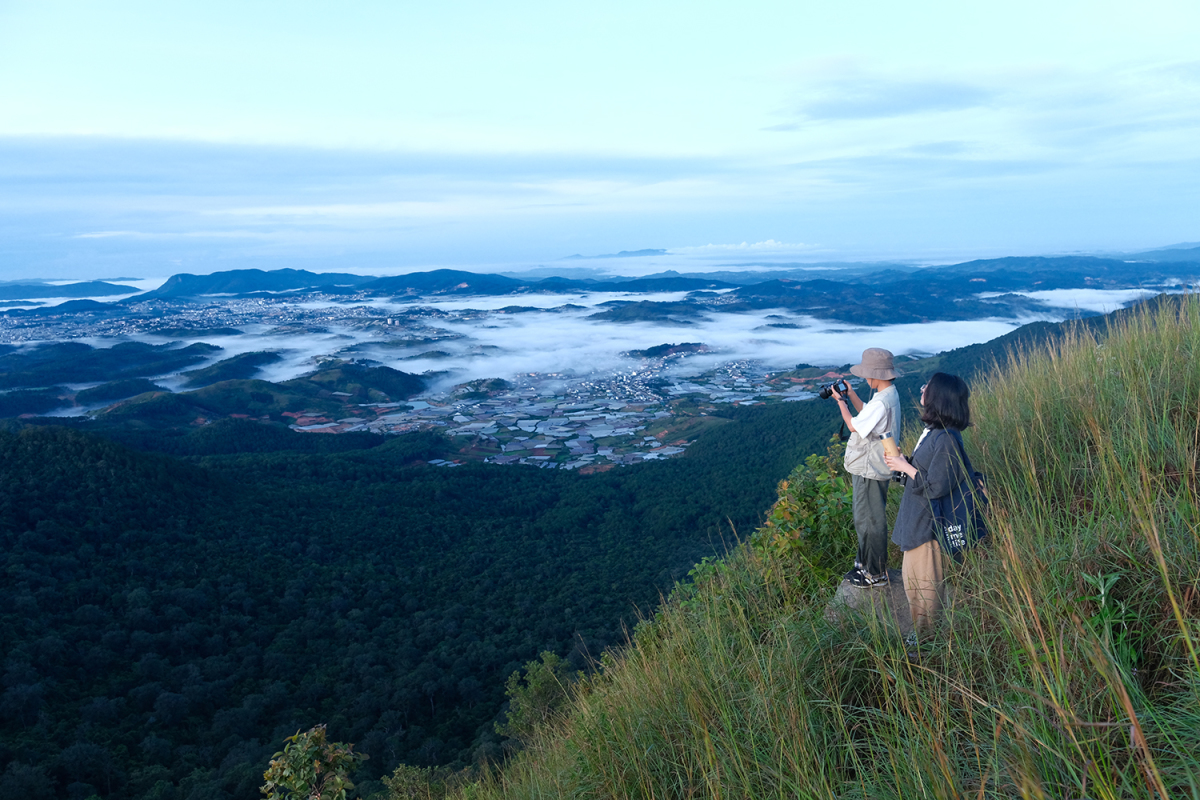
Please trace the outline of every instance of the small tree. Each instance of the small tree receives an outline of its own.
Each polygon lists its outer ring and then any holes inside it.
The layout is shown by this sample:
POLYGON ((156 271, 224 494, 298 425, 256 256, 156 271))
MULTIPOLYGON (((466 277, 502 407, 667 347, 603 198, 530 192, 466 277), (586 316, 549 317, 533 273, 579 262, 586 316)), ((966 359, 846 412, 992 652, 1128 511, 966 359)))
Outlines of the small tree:
POLYGON ((838 575, 846 560, 853 557, 854 545, 851 483, 841 464, 844 445, 834 437, 825 455, 812 454, 779 485, 779 497, 763 527, 752 536, 752 544, 760 551, 774 556, 797 581, 813 587, 825 585, 838 575))
POLYGON ((448 795, 444 778, 446 771, 400 764, 393 772, 390 776, 384 776, 381 780, 387 788, 386 800, 440 800, 448 795))
POLYGON ((577 680, 580 674, 571 672, 569 663, 550 651, 545 651, 540 654, 541 661, 531 661, 526 664, 523 679, 520 671, 513 672, 506 682, 506 694, 510 699, 505 723, 495 723, 495 732, 525 744, 530 740, 534 730, 558 713, 570 697, 569 687, 577 680))
POLYGON ((264 775, 266 782, 260 789, 268 800, 346 800, 347 792, 355 788, 348 776, 369 756, 352 752, 353 745, 326 741, 325 724, 320 724, 305 732, 289 737, 283 751, 276 753, 264 775))

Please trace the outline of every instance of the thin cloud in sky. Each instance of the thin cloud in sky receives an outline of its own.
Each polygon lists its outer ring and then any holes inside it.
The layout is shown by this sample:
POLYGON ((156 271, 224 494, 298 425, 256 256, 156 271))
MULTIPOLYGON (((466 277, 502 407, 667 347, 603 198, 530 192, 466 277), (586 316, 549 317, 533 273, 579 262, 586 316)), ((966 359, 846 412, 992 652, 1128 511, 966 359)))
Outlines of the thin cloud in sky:
POLYGON ((800 101, 798 113, 810 120, 832 120, 886 118, 919 113, 953 111, 985 105, 996 96, 996 92, 984 87, 948 81, 899 81, 874 78, 870 79, 850 79, 832 82, 816 88, 813 97, 800 101))
POLYGON ((892 189, 919 181, 927 188, 947 181, 985 181, 990 179, 1037 175, 1061 169, 1066 165, 1053 160, 990 158, 919 152, 914 153, 909 148, 896 151, 800 162, 788 166, 800 173, 824 176, 827 180, 860 184, 867 180, 873 187, 892 189))
POLYGON ((909 154, 928 157, 932 156, 936 157, 955 156, 970 152, 973 148, 971 143, 963 141, 935 141, 912 145, 903 149, 909 154))
POLYGON ((448 201, 438 202, 399 201, 382 203, 355 203, 265 206, 221 209, 205 212, 209 214, 242 217, 271 218, 281 217, 361 219, 366 218, 424 218, 454 216, 466 213, 500 212, 500 208, 495 207, 489 208, 477 201, 467 203, 448 201))
POLYGON ((973 141, 976 159, 1050 157, 1069 163, 1114 157, 1108 148, 1114 141, 1143 150, 1146 157, 1172 159, 1194 149, 1181 142, 1162 150, 1147 143, 1159 131, 1184 129, 1200 138, 1200 68, 1192 62, 1169 63, 1145 61, 1082 69, 1065 64, 1043 63, 998 65, 989 69, 964 69, 952 80, 936 77, 931 69, 845 59, 796 70, 788 76, 793 99, 775 114, 785 120, 763 128, 768 131, 801 133, 809 157, 843 157, 847 150, 881 153, 923 144, 935 130, 942 140, 973 141), (886 129, 873 124, 886 121, 886 129))
MULTIPOLYGON (((90 275, 84 270, 136 270, 209 272, 226 268, 295 266, 330 271, 425 264, 542 262, 570 254, 660 248, 687 254, 753 253, 834 258, 917 257, 948 247, 964 254, 1026 254, 1035 249, 1142 248, 1195 238, 1193 218, 1175 197, 1200 176, 1200 162, 1157 153, 1142 156, 1163 165, 1158 170, 1094 150, 1042 143, 1035 147, 1002 142, 980 126, 943 130, 917 125, 896 135, 894 147, 868 136, 839 145, 805 147, 801 158, 617 159, 548 157, 548 161, 474 156, 454 172, 451 158, 392 152, 374 153, 179 142, 0 139, 0 252, 10 272, 90 275), (989 241, 1003 219, 1007 244, 989 241), (1117 200, 1105 208, 1096 201, 1111 194, 1117 200)), ((898 124, 908 118, 846 121, 836 125, 898 124)), ((1016 138, 1047 140, 1053 134, 1035 129, 1016 138)), ((1080 128, 1072 136, 1100 136, 1080 128)))
POLYGON ((153 232, 122 230, 115 231, 99 231, 75 234, 70 238, 83 239, 143 239, 147 240, 156 239, 261 239, 265 236, 262 232, 242 231, 165 231, 153 232))

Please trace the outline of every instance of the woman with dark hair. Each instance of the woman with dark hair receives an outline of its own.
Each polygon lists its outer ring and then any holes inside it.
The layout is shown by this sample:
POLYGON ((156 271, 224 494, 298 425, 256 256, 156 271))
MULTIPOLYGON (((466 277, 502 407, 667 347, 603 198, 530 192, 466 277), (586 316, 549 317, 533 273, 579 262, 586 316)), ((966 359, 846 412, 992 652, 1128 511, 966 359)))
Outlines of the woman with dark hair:
POLYGON ((891 469, 904 475, 905 488, 891 537, 903 552, 903 582, 911 613, 913 626, 913 641, 932 626, 942 605, 943 595, 943 572, 941 548, 936 536, 930 501, 949 495, 967 477, 960 453, 961 431, 970 425, 969 388, 960 377, 936 372, 921 390, 922 420, 925 426, 909 461, 902 455, 886 457, 886 462, 891 469))

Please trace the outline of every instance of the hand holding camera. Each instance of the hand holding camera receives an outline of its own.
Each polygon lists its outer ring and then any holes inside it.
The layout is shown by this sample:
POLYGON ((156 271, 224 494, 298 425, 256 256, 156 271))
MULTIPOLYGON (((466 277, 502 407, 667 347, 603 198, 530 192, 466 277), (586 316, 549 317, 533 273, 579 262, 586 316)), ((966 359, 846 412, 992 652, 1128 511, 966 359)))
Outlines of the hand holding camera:
POLYGON ((836 394, 839 399, 843 399, 845 394, 849 391, 849 384, 844 380, 839 380, 823 386, 819 390, 818 395, 820 399, 827 399, 836 394))

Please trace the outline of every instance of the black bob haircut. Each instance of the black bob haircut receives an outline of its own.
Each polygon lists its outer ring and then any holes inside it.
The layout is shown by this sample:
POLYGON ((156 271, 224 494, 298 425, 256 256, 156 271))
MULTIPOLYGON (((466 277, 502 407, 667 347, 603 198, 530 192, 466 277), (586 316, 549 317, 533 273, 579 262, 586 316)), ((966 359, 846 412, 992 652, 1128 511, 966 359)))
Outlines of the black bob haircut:
POLYGON ((971 424, 969 404, 970 390, 966 383, 957 376, 939 372, 931 376, 925 387, 923 408, 920 419, 932 428, 951 428, 962 431, 971 424))

